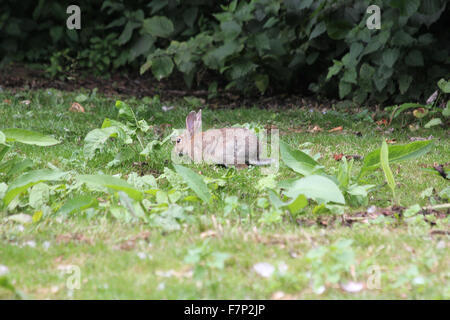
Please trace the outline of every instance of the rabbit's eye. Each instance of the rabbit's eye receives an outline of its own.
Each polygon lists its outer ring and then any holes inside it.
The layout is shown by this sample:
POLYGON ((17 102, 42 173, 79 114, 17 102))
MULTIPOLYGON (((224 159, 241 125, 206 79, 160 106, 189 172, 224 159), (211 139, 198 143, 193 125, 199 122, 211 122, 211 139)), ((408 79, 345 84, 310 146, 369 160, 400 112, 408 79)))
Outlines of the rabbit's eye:
POLYGON ((176 143, 180 143, 181 142, 181 138, 178 138, 176 141, 176 143))

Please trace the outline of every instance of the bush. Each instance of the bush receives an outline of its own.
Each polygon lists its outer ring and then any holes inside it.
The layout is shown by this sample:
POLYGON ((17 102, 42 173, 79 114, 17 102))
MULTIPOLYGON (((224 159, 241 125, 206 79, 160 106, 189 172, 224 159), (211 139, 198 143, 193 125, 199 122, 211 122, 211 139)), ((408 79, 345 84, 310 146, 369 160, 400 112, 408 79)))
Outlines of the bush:
POLYGON ((69 49, 67 55, 76 61, 79 68, 95 69, 99 74, 126 66, 133 70, 140 68, 141 74, 149 70, 158 80, 173 75, 176 70, 182 74, 188 86, 203 84, 200 75, 209 70, 227 81, 226 89, 233 88, 247 92, 285 91, 306 92, 351 99, 357 102, 399 102, 422 99, 431 93, 436 81, 449 74, 449 58, 450 45, 444 22, 447 5, 446 0, 372 0, 350 1, 276 0, 224 1, 222 5, 214 2, 201 0, 186 2, 178 0, 130 1, 113 0, 81 2, 82 14, 82 30, 70 31, 65 28, 67 0, 57 3, 41 0, 37 5, 32 1, 21 1, 20 6, 12 1, 0 5, 0 28, 5 27, 5 33, 0 36, 0 54, 21 60, 48 62, 51 53, 69 49), (381 8, 381 30, 366 28, 367 7, 374 4, 381 8))

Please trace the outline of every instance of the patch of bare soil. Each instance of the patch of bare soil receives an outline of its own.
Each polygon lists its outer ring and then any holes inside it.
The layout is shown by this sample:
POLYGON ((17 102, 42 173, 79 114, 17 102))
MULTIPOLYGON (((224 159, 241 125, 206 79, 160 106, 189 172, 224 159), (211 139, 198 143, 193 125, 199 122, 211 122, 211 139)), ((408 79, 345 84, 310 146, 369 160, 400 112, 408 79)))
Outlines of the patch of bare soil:
POLYGON ((195 96, 208 103, 210 108, 234 108, 257 105, 261 108, 278 109, 287 109, 300 106, 319 111, 328 110, 337 100, 320 99, 318 97, 290 94, 275 95, 269 91, 264 95, 254 94, 250 95, 235 91, 226 91, 219 88, 216 96, 211 96, 207 89, 207 84, 217 80, 220 87, 223 83, 213 75, 204 75, 197 88, 187 89, 183 79, 181 75, 174 75, 159 82, 150 73, 142 75, 135 73, 115 72, 108 78, 95 77, 91 74, 72 74, 65 76, 61 79, 52 79, 45 70, 33 69, 21 64, 13 64, 0 70, 0 89, 8 89, 14 92, 25 90, 43 89, 52 88, 64 91, 74 91, 82 88, 90 90, 97 88, 99 92, 109 96, 132 96, 140 98, 147 96, 160 95, 161 100, 166 101, 189 96, 195 96))

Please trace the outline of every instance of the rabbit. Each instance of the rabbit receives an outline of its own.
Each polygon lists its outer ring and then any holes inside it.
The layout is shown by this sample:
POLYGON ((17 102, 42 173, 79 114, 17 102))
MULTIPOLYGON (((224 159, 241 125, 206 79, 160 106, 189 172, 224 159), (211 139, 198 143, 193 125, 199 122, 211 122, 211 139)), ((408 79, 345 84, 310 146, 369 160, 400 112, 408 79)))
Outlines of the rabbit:
POLYGON ((268 165, 272 164, 272 159, 260 159, 261 144, 257 136, 250 130, 243 128, 230 128, 212 129, 202 132, 202 116, 201 109, 198 113, 191 111, 186 118, 186 129, 182 134, 175 138, 175 154, 181 157, 187 156, 196 163, 203 162, 210 164, 225 165, 223 166, 249 164, 257 166, 268 165))

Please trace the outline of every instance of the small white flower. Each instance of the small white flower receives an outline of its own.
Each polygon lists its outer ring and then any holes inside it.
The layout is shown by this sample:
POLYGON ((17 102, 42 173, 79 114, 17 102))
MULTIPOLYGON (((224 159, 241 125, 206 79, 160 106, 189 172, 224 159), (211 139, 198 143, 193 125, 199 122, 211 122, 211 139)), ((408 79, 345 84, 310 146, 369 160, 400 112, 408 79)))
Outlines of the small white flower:
POLYGON ((162 282, 158 284, 157 289, 159 291, 161 291, 165 289, 165 284, 166 283, 162 282))
POLYGON ((425 279, 421 276, 417 276, 419 277, 415 277, 413 280, 413 284, 416 285, 421 285, 425 284, 425 279))
POLYGON ((140 259, 142 260, 146 259, 147 256, 145 252, 138 252, 137 254, 140 259))
POLYGON ((26 246, 28 246, 34 248, 36 247, 36 242, 34 240, 30 240, 28 241, 27 241, 23 244, 26 246))
POLYGON ((271 276, 275 270, 275 268, 272 264, 264 262, 262 262, 254 265, 253 268, 257 274, 258 274, 263 277, 267 278, 271 276))
POLYGON ((278 265, 278 270, 280 274, 286 274, 286 273, 288 269, 288 267, 286 263, 284 262, 280 262, 278 265))
POLYGON ((162 110, 165 112, 167 112, 175 108, 173 107, 175 106, 162 106, 162 110))
POLYGON ((8 267, 4 265, 0 265, 0 276, 3 276, 9 273, 9 271, 8 267))
POLYGON ((351 293, 355 293, 360 291, 363 289, 363 285, 362 283, 350 281, 350 282, 341 285, 341 288, 346 291, 351 293))
POLYGON ((314 289, 315 290, 313 290, 315 294, 320 295, 325 292, 325 288, 326 290, 325 285, 324 287, 323 285, 319 287, 314 289))
POLYGON ((42 245, 42 247, 46 250, 48 250, 51 245, 52 244, 48 241, 45 241, 42 245))
POLYGON ((175 271, 171 269, 167 271, 156 271, 156 275, 162 277, 169 277, 173 276, 174 272, 175 271))
POLYGON ((373 205, 371 206, 367 209, 367 213, 371 214, 375 212, 376 210, 376 206, 373 205))

